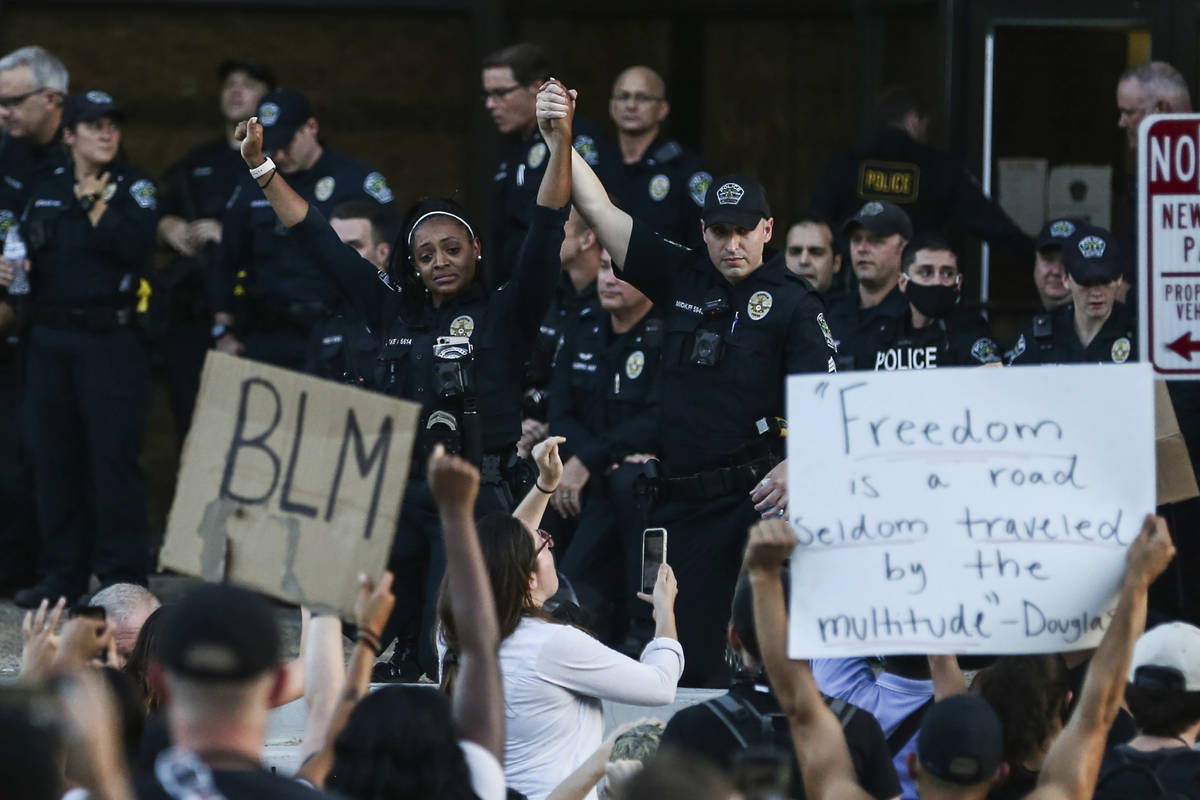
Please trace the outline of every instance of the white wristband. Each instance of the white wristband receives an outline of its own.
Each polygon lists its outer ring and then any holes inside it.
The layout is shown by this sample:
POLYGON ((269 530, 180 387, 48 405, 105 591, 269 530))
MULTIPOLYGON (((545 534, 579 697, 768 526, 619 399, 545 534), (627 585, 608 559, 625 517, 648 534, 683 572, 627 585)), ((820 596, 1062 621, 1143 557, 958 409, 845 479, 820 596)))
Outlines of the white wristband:
POLYGON ((270 171, 276 168, 275 164, 272 159, 268 155, 263 163, 256 167, 249 169, 250 176, 256 180, 266 174, 270 171))

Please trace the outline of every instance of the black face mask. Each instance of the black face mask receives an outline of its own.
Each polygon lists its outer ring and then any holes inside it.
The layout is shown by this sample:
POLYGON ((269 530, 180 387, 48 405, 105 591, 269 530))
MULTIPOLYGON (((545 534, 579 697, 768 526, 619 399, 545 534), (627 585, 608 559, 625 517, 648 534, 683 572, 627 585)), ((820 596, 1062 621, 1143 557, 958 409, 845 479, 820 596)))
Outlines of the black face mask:
POLYGON ((904 290, 910 303, 923 315, 934 318, 943 318, 948 316, 953 310, 958 300, 959 291, 957 286, 947 286, 942 284, 924 285, 909 280, 904 290))

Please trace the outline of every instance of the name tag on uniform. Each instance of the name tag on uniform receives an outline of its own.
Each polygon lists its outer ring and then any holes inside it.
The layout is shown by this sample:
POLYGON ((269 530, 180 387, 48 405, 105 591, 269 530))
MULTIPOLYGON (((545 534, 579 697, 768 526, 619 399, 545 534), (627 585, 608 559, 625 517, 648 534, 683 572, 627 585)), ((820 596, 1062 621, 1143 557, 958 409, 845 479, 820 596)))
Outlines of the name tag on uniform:
POLYGON ((861 199, 907 203, 916 202, 919 192, 920 169, 918 165, 907 162, 897 162, 866 160, 859 165, 858 195, 861 199))

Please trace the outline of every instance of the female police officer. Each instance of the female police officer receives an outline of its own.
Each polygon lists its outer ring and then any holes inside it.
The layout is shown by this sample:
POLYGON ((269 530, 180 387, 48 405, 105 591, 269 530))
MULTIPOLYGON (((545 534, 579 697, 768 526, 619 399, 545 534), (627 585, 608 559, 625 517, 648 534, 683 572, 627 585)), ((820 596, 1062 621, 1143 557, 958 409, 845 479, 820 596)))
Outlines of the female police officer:
POLYGON ((70 154, 69 163, 33 187, 21 225, 29 249, 31 283, 28 388, 32 420, 38 513, 43 536, 45 575, 39 584, 17 593, 16 601, 27 608, 63 595, 73 599, 86 590, 91 572, 103 583, 146 582, 146 509, 143 477, 138 463, 148 391, 147 359, 136 324, 138 293, 152 254, 157 218, 156 186, 140 171, 126 163, 120 153, 122 111, 107 93, 93 90, 67 99, 63 138, 70 154))
POLYGON ((422 607, 418 663, 431 676, 437 667, 431 633, 436 591, 444 566, 437 512, 421 472, 428 450, 438 442, 479 464, 483 481, 476 512, 511 508, 512 498, 502 476, 520 434, 521 370, 549 305, 560 266, 559 253, 570 194, 571 118, 545 122, 542 132, 550 149, 550 161, 539 189, 534 218, 509 281, 494 292, 483 289, 480 242, 461 207, 446 200, 425 200, 412 209, 392 250, 390 272, 402 288, 397 294, 380 283, 377 269, 340 241, 319 213, 294 193, 261 152, 262 128, 254 118, 239 126, 243 157, 285 227, 308 249, 369 326, 382 334, 380 389, 422 404, 419 436, 391 561, 398 585, 420 586, 424 570, 424 599, 415 588, 398 599, 394 621, 408 626, 422 607))

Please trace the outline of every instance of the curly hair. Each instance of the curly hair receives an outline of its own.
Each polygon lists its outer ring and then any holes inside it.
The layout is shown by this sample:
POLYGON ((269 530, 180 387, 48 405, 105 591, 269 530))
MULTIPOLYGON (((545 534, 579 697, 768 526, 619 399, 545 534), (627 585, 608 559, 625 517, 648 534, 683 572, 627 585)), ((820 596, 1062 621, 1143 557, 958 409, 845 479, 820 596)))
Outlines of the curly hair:
POLYGON ((473 800, 469 770, 453 727, 448 698, 435 690, 421 687, 388 686, 371 693, 355 706, 345 728, 334 742, 334 762, 326 787, 355 800, 423 800, 436 797, 451 800, 473 800))
POLYGON ((1004 732, 1004 755, 1007 764, 1020 766, 1041 751, 1056 728, 1061 724, 1070 689, 1068 672, 1062 659, 1058 654, 1008 656, 1000 657, 989 667, 980 671, 970 689, 989 703, 1000 718, 1004 732))

